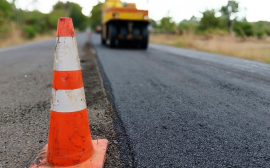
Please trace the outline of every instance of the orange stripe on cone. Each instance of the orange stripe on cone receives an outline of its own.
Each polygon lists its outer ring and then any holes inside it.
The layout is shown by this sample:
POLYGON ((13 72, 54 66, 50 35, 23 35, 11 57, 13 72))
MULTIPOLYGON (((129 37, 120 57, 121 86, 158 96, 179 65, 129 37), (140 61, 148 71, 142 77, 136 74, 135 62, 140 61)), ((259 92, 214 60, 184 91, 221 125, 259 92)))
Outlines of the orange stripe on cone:
POLYGON ((108 142, 106 139, 92 140, 90 131, 86 105, 82 77, 77 49, 76 42, 73 26, 71 18, 59 18, 57 34, 58 38, 55 49, 55 69, 53 75, 50 121, 48 143, 40 154, 30 166, 30 168, 58 168, 62 167, 71 168, 103 168, 108 142))
POLYGON ((48 153, 47 158, 50 164, 60 166, 69 166, 83 162, 92 156, 94 153, 91 136, 90 135, 90 130, 88 124, 87 108, 83 110, 78 112, 66 113, 62 113, 51 111, 50 123, 49 132, 49 140, 48 153))
POLYGON ((53 75, 53 82, 52 87, 55 89, 68 90, 75 89, 83 87, 83 82, 82 77, 81 70, 73 71, 58 71, 54 70, 53 75))
POLYGON ((69 18, 61 17, 63 18, 59 18, 57 32, 57 37, 73 37, 75 36, 72 20, 73 19, 69 18))

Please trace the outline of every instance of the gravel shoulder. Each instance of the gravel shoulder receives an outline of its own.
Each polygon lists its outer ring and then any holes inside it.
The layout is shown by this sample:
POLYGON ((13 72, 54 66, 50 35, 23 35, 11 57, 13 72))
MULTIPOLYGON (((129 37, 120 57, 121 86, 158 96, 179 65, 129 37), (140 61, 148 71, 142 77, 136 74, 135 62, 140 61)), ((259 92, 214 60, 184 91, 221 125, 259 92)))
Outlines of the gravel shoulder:
POLYGON ((105 138, 109 140, 109 145, 107 150, 106 159, 104 167, 111 168, 115 167, 120 168, 122 167, 117 136, 117 135, 114 129, 114 122, 115 114, 113 110, 112 106, 108 100, 107 94, 103 86, 103 81, 101 77, 95 56, 95 50, 91 46, 90 42, 86 42, 83 48, 84 52, 85 52, 81 58, 81 62, 86 97, 88 110, 88 114, 90 117, 90 125, 92 137, 94 139, 100 139, 105 138))

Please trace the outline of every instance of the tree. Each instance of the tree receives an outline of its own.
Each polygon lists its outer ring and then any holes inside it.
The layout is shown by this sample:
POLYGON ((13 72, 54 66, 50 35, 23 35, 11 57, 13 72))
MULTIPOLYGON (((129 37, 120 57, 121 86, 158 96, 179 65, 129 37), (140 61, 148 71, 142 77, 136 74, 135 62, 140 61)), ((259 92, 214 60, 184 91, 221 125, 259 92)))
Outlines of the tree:
POLYGON ((190 33, 190 32, 194 32, 194 30, 198 27, 199 23, 199 19, 194 16, 192 16, 190 20, 184 20, 179 23, 178 26, 177 25, 180 34, 183 34, 187 32, 190 33))
POLYGON ((153 28, 157 28, 158 26, 157 22, 155 20, 151 19, 150 20, 150 24, 152 27, 153 28))
POLYGON ((5 20, 11 16, 12 12, 12 5, 5 0, 0 0, 0 27, 1 27, 5 20))
POLYGON ((218 19, 215 15, 215 11, 213 10, 207 10, 201 14, 203 14, 203 18, 202 16, 199 26, 199 29, 203 31, 207 30, 208 29, 216 29, 221 27, 221 22, 219 17, 218 19))
POLYGON ((233 0, 229 0, 226 6, 222 6, 222 7, 220 11, 222 15, 222 18, 226 25, 228 29, 228 30, 233 37, 233 22, 236 18, 236 15, 239 11, 239 3, 233 0))
POLYGON ((53 10, 58 10, 67 9, 67 7, 66 3, 59 1, 54 5, 53 6, 53 10))
POLYGON ((75 3, 67 2, 68 6, 70 10, 70 14, 68 15, 72 18, 74 26, 74 27, 80 29, 78 30, 83 30, 86 26, 87 18, 84 14, 83 16, 82 9, 82 7, 75 3))
POLYGON ((248 36, 248 37, 250 36, 254 36, 255 32, 255 30, 253 24, 250 23, 246 21, 239 21, 235 23, 233 29, 236 33, 238 36, 246 38, 244 37, 248 36))
POLYGON ((90 13, 90 24, 92 29, 95 29, 96 26, 101 24, 102 14, 102 3, 100 2, 98 2, 98 4, 94 6, 93 7, 90 13))
POLYGON ((83 30, 86 26, 87 18, 82 12, 82 7, 76 3, 69 2, 65 3, 58 1, 53 7, 53 11, 50 13, 52 14, 49 19, 50 25, 55 26, 57 22, 58 17, 71 17, 73 21, 74 28, 78 28, 79 30, 83 30))
POLYGON ((51 29, 55 29, 57 28, 58 18, 61 17, 69 17, 69 10, 67 4, 68 3, 64 3, 59 1, 53 6, 53 9, 50 14, 49 13, 48 20, 49 24, 48 25, 51 29))
POLYGON ((8 2, 5 0, 0 0, 0 8, 1 16, 6 17, 10 17, 10 16, 12 13, 12 5, 8 2))
MULTIPOLYGON (((3 33, 4 36, 4 33, 8 31, 10 29, 5 25, 6 21, 10 20, 10 18, 12 15, 12 5, 5 0, 0 0, 0 33, 3 33)), ((2 34, 0 34, 0 38, 2 35, 2 34)))
POLYGON ((172 17, 166 16, 168 17, 163 17, 160 21, 160 28, 164 31, 168 33, 170 33, 174 32, 175 28, 175 23, 172 19, 172 17))

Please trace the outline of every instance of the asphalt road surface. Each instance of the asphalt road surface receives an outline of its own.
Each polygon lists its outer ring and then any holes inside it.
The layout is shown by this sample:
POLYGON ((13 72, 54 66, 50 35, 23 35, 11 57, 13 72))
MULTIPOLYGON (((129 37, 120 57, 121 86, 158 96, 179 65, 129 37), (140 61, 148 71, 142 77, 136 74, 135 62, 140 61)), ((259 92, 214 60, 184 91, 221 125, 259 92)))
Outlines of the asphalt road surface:
POLYGON ((52 75, 53 53, 55 40, 49 40, 40 42, 30 43, 12 47, 2 48, 0 50, 0 131, 0 168, 11 168, 28 167, 38 153, 46 143, 49 118, 51 81, 52 75))
MULTIPOLYGON (((239 59, 201 52, 159 45, 151 44, 148 50, 123 49, 113 49, 100 45, 100 36, 92 33, 91 40, 96 50, 98 61, 106 89, 109 94, 117 115, 114 123, 120 140, 112 142, 120 145, 122 161, 125 167, 159 167, 163 168, 172 167, 270 167, 270 100, 270 92, 268 88, 270 84, 270 65, 239 59)), ((49 118, 53 55, 55 40, 49 40, 0 49, 0 168, 27 167, 47 142, 47 134, 49 118)), ((87 39, 86 34, 78 34, 77 39, 80 56, 87 39)))
MULTIPOLYGON (((0 168, 23 168, 28 167, 47 142, 48 135, 47 135, 49 123, 50 105, 51 90, 55 41, 55 39, 29 43, 21 45, 3 48, 0 49, 0 168)), ((84 44, 88 40, 84 33, 77 36, 78 48, 80 54, 84 53, 82 50, 84 44)))
POLYGON ((116 126, 121 144, 121 149, 124 166, 143 167, 149 168, 154 167, 198 167, 202 168, 211 167, 270 167, 270 65, 251 61, 202 52, 171 47, 151 43, 148 50, 122 49, 112 49, 101 45, 99 35, 91 34, 91 40, 96 50, 97 56, 106 87, 118 117, 116 121, 116 126))

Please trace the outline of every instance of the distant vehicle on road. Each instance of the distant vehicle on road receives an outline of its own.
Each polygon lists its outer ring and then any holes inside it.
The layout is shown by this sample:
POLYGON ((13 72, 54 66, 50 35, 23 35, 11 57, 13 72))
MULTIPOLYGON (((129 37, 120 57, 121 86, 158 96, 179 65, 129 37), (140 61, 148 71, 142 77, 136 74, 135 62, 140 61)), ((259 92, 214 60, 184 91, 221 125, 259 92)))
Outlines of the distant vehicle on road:
POLYGON ((104 44, 108 43, 109 46, 112 47, 124 45, 130 43, 134 45, 139 46, 144 49, 147 49, 148 45, 149 34, 148 27, 149 23, 148 10, 138 10, 135 3, 125 3, 118 0, 107 0, 103 3, 102 10, 102 26, 101 39, 101 43, 104 44))
POLYGON ((103 28, 99 25, 98 24, 95 28, 95 32, 97 33, 101 33, 102 29, 103 28))

